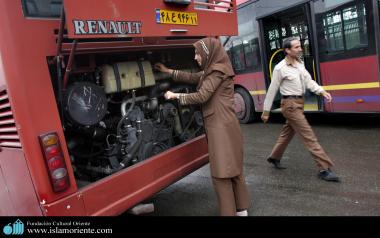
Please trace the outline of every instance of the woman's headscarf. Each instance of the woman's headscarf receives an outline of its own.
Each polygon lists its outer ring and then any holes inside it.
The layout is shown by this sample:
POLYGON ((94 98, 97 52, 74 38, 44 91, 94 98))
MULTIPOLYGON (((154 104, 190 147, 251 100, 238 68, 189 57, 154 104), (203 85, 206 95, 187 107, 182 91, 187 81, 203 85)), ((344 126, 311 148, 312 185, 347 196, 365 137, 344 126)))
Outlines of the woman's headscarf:
POLYGON ((197 53, 200 54, 202 60, 200 68, 204 71, 205 77, 213 71, 219 71, 223 73, 227 76, 233 76, 235 75, 229 58, 226 52, 221 44, 220 40, 215 38, 205 38, 193 43, 197 53))

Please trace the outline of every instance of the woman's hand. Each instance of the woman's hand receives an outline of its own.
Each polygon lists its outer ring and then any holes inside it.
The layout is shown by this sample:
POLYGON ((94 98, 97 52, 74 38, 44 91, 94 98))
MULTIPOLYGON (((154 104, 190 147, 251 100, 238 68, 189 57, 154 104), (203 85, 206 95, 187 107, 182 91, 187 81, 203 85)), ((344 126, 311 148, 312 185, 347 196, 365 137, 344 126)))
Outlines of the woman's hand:
POLYGON ((170 99, 178 99, 178 94, 176 93, 170 92, 172 91, 167 91, 164 96, 165 98, 165 99, 169 100, 170 99))
POLYGON ((155 69, 161 72, 168 73, 170 74, 174 71, 171 69, 167 68, 164 64, 160 63, 156 63, 154 66, 155 69))

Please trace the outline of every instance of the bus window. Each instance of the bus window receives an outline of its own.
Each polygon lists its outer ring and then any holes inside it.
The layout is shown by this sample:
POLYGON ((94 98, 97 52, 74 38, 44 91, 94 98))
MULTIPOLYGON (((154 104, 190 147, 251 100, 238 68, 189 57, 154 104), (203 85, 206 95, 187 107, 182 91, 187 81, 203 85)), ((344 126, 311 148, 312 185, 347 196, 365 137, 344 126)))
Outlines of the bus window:
POLYGON ((243 41, 240 39, 236 40, 235 39, 232 43, 232 49, 231 47, 232 55, 232 60, 233 66, 236 71, 244 71, 245 69, 245 57, 243 45, 243 41))
POLYGON ((362 48, 368 46, 367 29, 366 18, 366 14, 364 4, 359 4, 359 5, 343 9, 343 17, 344 33, 346 41, 346 48, 347 50, 355 48, 362 48))
MULTIPOLYGON (((271 29, 273 30, 268 30, 268 37, 267 35, 269 42, 270 48, 271 50, 275 50, 279 48, 281 48, 281 44, 279 38, 280 40, 279 33, 278 29, 271 29)), ((281 29, 284 30, 284 28, 281 29)), ((284 35, 284 33, 281 34, 284 35)), ((286 36, 286 33, 285 34, 286 36)))
POLYGON ((338 11, 339 12, 335 12, 327 14, 323 20, 323 34, 324 34, 322 38, 319 38, 325 40, 321 46, 327 52, 334 52, 344 50, 342 31, 341 17, 341 13, 338 11))
POLYGON ((23 10, 26 17, 50 18, 57 18, 60 16, 62 5, 62 0, 22 0, 23 10))
POLYGON ((369 49, 368 28, 368 6, 365 0, 357 1, 349 1, 345 0, 335 1, 330 0, 324 1, 319 0, 315 2, 317 29, 319 48, 319 52, 322 61, 327 57, 341 55, 343 56, 348 54, 353 55, 356 50, 360 50, 359 56, 363 55, 364 51, 369 49))
POLYGON ((255 16, 255 11, 252 4, 245 7, 240 9, 239 8, 238 20, 238 24, 239 36, 232 38, 232 44, 227 44, 226 49, 232 61, 233 66, 235 71, 245 71, 256 72, 261 70, 261 60, 259 48, 259 43, 258 36, 259 38, 258 26, 257 21, 254 20, 255 16))

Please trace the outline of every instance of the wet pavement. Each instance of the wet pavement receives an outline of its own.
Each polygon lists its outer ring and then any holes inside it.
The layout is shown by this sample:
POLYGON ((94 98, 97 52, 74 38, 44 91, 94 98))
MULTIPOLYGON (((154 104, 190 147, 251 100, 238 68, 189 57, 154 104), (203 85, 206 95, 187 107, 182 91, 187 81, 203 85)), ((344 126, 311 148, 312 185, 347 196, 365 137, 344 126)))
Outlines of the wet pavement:
MULTIPOLYGON (((284 155, 282 162, 288 169, 282 170, 276 170, 265 160, 274 144, 281 129, 283 121, 282 115, 273 115, 269 124, 257 123, 242 126, 245 142, 245 157, 244 170, 251 197, 252 204, 249 210, 249 216, 376 216, 380 216, 380 117, 371 115, 335 115, 309 114, 308 118, 322 146, 331 158, 335 164, 334 170, 340 177, 342 182, 338 183, 322 181, 317 176, 317 167, 311 156, 297 136, 293 139, 284 155)), ((209 166, 206 165, 183 179, 161 191, 150 200, 154 202, 155 210, 152 216, 209 216, 218 215, 217 201, 209 175, 209 166)))

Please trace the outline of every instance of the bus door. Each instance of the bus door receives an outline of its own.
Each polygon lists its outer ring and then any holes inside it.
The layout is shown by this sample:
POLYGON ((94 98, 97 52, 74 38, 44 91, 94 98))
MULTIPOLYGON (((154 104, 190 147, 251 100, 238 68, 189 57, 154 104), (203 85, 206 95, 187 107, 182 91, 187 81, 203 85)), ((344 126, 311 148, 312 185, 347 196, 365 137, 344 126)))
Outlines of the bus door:
MULTIPOLYGON (((274 68, 280 61, 284 59, 285 55, 282 49, 282 43, 285 38, 292 37, 297 37, 300 39, 303 50, 302 60, 304 61, 306 69, 307 69, 314 80, 319 81, 317 75, 313 49, 311 46, 311 29, 309 18, 310 14, 308 14, 309 8, 307 4, 303 4, 268 16, 260 19, 261 23, 260 25, 264 44, 263 50, 264 58, 263 66, 265 69, 266 74, 265 75, 267 87, 268 88, 270 84, 274 68)), ((319 100, 316 95, 307 90, 305 97, 305 105, 304 107, 305 111, 319 111, 319 100)), ((281 98, 280 93, 278 93, 275 98, 272 109, 276 111, 279 110, 281 98)))

